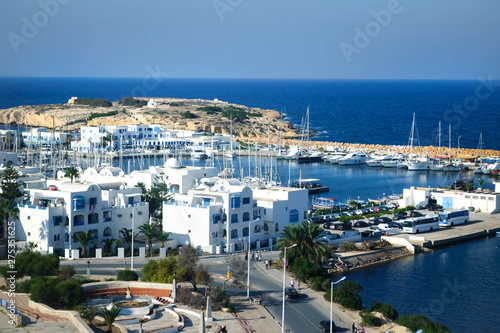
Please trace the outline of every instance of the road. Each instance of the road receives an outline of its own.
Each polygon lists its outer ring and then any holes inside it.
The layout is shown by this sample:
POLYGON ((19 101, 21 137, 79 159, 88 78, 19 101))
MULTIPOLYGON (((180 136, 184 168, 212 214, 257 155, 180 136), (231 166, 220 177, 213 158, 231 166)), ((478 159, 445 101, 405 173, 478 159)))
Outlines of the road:
MULTIPOLYGON (((285 326, 293 332, 318 332, 317 324, 324 319, 329 319, 329 309, 318 302, 309 299, 305 294, 301 293, 299 299, 286 299, 285 316, 285 326)), ((256 267, 254 261, 251 261, 250 270, 250 277, 251 284, 250 293, 250 297, 257 298, 262 294, 263 298, 263 303, 273 315, 277 321, 281 323, 282 313, 282 282, 270 276, 256 267)), ((216 276, 214 283, 216 285, 221 286, 227 269, 226 256, 218 256, 204 255, 200 257, 200 262, 208 266, 210 273, 216 276)), ((118 271, 124 268, 124 261, 100 260, 92 260, 90 265, 91 275, 116 275, 118 271)), ((87 267, 86 261, 76 261, 62 262, 62 265, 74 265, 76 274, 86 275, 87 267)), ((134 259, 134 268, 140 277, 141 275, 140 268, 146 264, 148 260, 142 260, 134 259)), ((231 287, 227 289, 229 295, 233 294, 246 295, 246 290, 231 287)), ((263 259, 278 257, 279 252, 264 252, 263 259)), ((342 324, 335 320, 338 327, 337 332, 345 332, 349 331, 349 327, 342 327, 342 324)), ((126 262, 127 268, 130 268, 130 258, 126 262)))

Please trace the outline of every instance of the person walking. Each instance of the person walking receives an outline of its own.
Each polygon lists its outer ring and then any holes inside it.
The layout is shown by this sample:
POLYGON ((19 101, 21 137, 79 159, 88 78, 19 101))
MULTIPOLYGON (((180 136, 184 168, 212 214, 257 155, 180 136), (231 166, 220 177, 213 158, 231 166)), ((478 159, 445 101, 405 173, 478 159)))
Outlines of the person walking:
POLYGON ((300 290, 300 280, 297 280, 297 289, 300 290))
POLYGON ((364 326, 361 326, 361 333, 365 333, 365 331, 364 326))
POLYGON ((252 252, 252 260, 251 258, 252 261, 255 260, 255 252, 252 252))
POLYGON ((266 270, 270 269, 268 268, 269 266, 269 260, 266 260, 265 264, 266 268, 266 270))
POLYGON ((291 286, 293 289, 294 285, 294 281, 292 278, 291 282, 291 286))
POLYGON ((352 328, 352 333, 355 333, 356 331, 356 326, 354 322, 353 321, 352 328))

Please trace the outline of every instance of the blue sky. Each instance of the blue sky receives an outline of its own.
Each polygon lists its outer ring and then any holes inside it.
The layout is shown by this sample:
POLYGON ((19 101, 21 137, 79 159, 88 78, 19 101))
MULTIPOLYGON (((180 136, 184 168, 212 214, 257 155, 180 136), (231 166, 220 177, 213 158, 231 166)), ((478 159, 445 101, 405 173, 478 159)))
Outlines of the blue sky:
POLYGON ((471 79, 492 74, 494 79, 500 78, 500 44, 497 37, 500 30, 500 0, 399 0, 370 1, 362 0, 316 0, 312 1, 282 0, 135 0, 68 0, 0 1, 0 76, 63 76, 144 77, 152 67, 162 76, 200 78, 313 78, 354 79, 471 79))

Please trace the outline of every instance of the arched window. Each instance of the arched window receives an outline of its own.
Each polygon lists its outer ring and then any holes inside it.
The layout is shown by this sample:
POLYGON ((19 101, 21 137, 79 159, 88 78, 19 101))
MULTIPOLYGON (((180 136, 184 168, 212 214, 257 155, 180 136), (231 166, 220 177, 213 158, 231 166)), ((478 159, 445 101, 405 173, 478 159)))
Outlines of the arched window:
POLYGON ((88 217, 88 224, 94 224, 98 223, 98 214, 96 213, 92 213, 94 214, 89 214, 88 217))
POLYGON ((254 233, 258 233, 261 232, 261 226, 260 225, 256 225, 254 228, 254 233))
POLYGON ((238 238, 238 231, 237 229, 233 229, 232 231, 231 229, 231 239, 233 239, 238 238))
POLYGON ((238 221, 238 215, 236 214, 232 214, 231 217, 231 223, 237 223, 238 221))
POLYGON ((67 233, 65 233, 64 238, 64 242, 69 242, 69 234, 67 233))
POLYGON ((264 231, 267 232, 269 231, 269 227, 267 223, 265 223, 264 226, 264 231))
POLYGON ((245 212, 244 214, 243 212, 243 222, 246 222, 250 221, 250 216, 249 212, 245 212))
POLYGON ((246 227, 244 228, 243 229, 243 237, 247 237, 249 234, 249 229, 250 228, 246 227))
POLYGON ((110 227, 106 227, 104 230, 103 235, 105 237, 111 236, 112 232, 110 227))
POLYGON ((275 231, 278 232, 279 230, 279 225, 277 222, 275 225, 275 231))
POLYGON ((299 221, 299 215, 298 210, 294 209, 290 211, 289 222, 291 223, 295 223, 299 221))
POLYGON ((57 241, 57 235, 54 235, 54 242, 57 241))

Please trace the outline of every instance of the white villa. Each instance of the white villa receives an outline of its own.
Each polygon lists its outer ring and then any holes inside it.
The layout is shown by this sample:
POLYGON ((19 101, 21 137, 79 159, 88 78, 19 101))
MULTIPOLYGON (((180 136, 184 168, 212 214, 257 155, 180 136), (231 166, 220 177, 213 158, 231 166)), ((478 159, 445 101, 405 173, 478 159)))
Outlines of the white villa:
POLYGON ((46 187, 33 189, 25 189, 27 196, 27 203, 18 203, 19 213, 19 221, 16 225, 16 239, 19 248, 23 248, 27 242, 37 243, 40 251, 57 253, 62 256, 69 257, 70 250, 79 248, 80 244, 72 240, 73 233, 80 231, 86 232, 90 230, 97 232, 95 239, 97 248, 103 247, 102 240, 106 238, 120 239, 119 229, 124 228, 131 229, 134 222, 134 232, 138 232, 137 227, 148 221, 149 207, 148 202, 141 202, 141 189, 136 187, 126 187, 123 182, 109 183, 71 183, 67 181, 48 180, 46 187))

